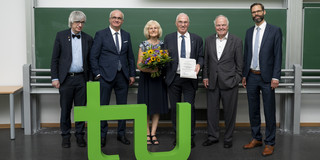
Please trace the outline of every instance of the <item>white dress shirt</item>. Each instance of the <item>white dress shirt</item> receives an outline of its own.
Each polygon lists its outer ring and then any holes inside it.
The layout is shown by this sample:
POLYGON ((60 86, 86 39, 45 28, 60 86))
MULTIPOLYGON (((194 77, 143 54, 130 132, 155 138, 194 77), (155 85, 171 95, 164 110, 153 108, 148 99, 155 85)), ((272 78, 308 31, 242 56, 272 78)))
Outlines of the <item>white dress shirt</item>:
POLYGON ((218 34, 216 34, 216 45, 217 57, 219 61, 223 52, 228 39, 228 33, 225 35, 226 36, 221 39, 218 37, 218 34))
MULTIPOLYGON (((191 40, 190 35, 187 31, 184 35, 185 42, 186 58, 190 59, 188 58, 190 58, 191 50, 191 40)), ((178 32, 177 33, 178 52, 179 60, 180 62, 181 48, 181 43, 182 39, 181 35, 183 34, 181 34, 178 32)), ((178 62, 177 73, 180 74, 180 67, 178 62)))
MULTIPOLYGON (((255 25, 255 26, 252 39, 252 51, 253 51, 254 51, 254 45, 257 31, 257 27, 260 27, 259 40, 258 55, 258 66, 255 68, 253 68, 253 56, 252 56, 251 65, 250 68, 253 70, 260 70, 259 60, 260 48, 263 37, 266 27, 267 24, 265 20, 260 26, 255 25)), ((253 55, 253 52, 252 52, 252 54, 253 55)))
POLYGON ((121 33, 120 30, 118 31, 113 30, 109 25, 109 27, 110 29, 112 34, 115 45, 116 47, 116 34, 114 33, 118 32, 119 47, 119 51, 121 51, 122 41, 121 37, 121 33))

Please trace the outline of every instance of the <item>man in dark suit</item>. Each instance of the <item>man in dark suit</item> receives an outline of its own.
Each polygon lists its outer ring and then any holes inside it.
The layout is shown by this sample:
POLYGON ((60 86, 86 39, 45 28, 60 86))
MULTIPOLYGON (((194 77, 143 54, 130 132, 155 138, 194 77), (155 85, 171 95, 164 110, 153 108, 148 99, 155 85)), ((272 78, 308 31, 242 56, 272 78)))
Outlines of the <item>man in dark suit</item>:
MULTIPOLYGON (((181 58, 195 59, 196 61, 195 71, 197 75, 200 69, 203 64, 203 43, 202 38, 195 34, 188 32, 189 23, 189 19, 188 15, 184 13, 180 13, 177 17, 175 23, 177 27, 177 32, 172 33, 167 35, 164 40, 164 48, 168 50, 171 57, 174 61, 169 62, 166 69, 166 76, 165 81, 168 87, 168 92, 170 101, 171 111, 171 116, 174 130, 176 131, 176 103, 182 101, 181 97, 183 93, 183 101, 191 104, 191 135, 192 139, 191 141, 192 149, 195 145, 194 140, 195 132, 194 134, 195 126, 195 97, 196 91, 198 87, 198 79, 180 78, 180 71, 179 62, 181 58)), ((173 144, 175 145, 176 140, 173 144)))
MULTIPOLYGON (((131 42, 130 34, 122 29, 121 29, 124 19, 123 13, 119 10, 112 10, 109 17, 110 26, 100 31, 96 32, 91 52, 90 59, 92 69, 95 79, 99 79, 100 83, 101 105, 109 105, 112 89, 114 89, 117 104, 127 104, 128 87, 134 83, 135 71, 135 62, 131 42)), ((125 136, 126 124, 126 120, 118 120, 118 133, 117 140, 129 146, 130 142, 125 136)), ((108 125, 107 121, 101 121, 101 146, 104 147, 106 143, 106 137, 108 129, 108 125)))
MULTIPOLYGON (((84 13, 80 11, 72 11, 69 17, 69 27, 71 28, 57 33, 52 54, 51 69, 52 86, 59 89, 61 110, 60 124, 62 139, 62 147, 67 148, 71 147, 70 138, 71 122, 70 115, 73 102, 75 106, 86 106, 86 82, 92 79, 92 76, 89 67, 89 55, 91 48, 93 40, 91 36, 83 32, 82 29, 86 20, 86 17, 84 13)), ((75 124, 77 143, 79 147, 85 147, 86 143, 84 139, 84 132, 85 122, 76 122, 75 124)))
POLYGON ((219 122, 220 100, 221 98, 223 104, 225 125, 226 130, 224 137, 224 147, 228 148, 232 147, 232 140, 236 117, 238 97, 238 86, 242 77, 242 65, 243 61, 242 54, 242 40, 228 32, 229 24, 227 17, 220 15, 216 17, 214 22, 216 33, 206 38, 205 45, 205 51, 203 75, 203 81, 204 85, 207 89, 207 106, 208 128, 208 139, 203 144, 203 146, 209 146, 219 141, 219 122))
POLYGON ((260 3, 253 3, 250 8, 253 20, 255 25, 247 30, 245 41, 244 56, 243 78, 242 81, 243 86, 247 89, 247 94, 249 107, 249 111, 252 139, 250 143, 243 146, 246 149, 250 149, 258 146, 262 146, 262 135, 260 131, 261 126, 260 109, 260 91, 262 92, 265 120, 266 124, 265 137, 265 148, 261 155, 267 156, 272 154, 274 150, 276 129, 276 120, 275 113, 276 109, 275 104, 275 88, 278 88, 281 73, 282 51, 282 33, 280 28, 266 23, 264 16, 266 12, 263 5, 260 3))

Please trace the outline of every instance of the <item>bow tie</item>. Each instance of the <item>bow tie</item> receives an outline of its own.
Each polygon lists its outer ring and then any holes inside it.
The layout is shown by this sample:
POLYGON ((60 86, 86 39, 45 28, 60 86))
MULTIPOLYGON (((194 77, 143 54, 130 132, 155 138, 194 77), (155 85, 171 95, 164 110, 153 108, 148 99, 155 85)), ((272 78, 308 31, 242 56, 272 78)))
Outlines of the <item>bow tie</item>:
POLYGON ((72 34, 72 38, 78 37, 76 38, 80 39, 81 36, 79 35, 72 34))

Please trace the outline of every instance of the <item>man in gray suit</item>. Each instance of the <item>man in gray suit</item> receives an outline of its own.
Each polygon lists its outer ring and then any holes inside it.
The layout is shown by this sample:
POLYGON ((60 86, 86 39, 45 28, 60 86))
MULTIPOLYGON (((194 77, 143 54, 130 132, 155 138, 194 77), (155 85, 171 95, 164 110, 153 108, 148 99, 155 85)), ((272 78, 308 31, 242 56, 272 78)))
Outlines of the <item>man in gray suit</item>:
POLYGON ((205 57, 203 73, 203 81, 204 85, 207 89, 207 105, 208 127, 208 139, 201 145, 208 146, 219 142, 219 122, 220 98, 221 98, 224 110, 224 115, 226 131, 224 137, 224 147, 228 148, 232 147, 232 137, 235 126, 236 113, 237 109, 238 91, 238 86, 242 77, 242 40, 228 32, 229 24, 227 17, 219 14, 214 21, 216 33, 206 38, 205 45, 205 57))

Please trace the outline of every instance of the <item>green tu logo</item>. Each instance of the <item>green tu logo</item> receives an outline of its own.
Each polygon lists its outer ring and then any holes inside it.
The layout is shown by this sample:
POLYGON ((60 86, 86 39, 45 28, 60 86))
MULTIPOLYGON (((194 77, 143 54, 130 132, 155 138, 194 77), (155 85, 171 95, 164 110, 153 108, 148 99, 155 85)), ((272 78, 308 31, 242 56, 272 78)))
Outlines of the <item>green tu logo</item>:
POLYGON ((99 82, 87 82, 87 106, 77 107, 74 108, 74 121, 87 121, 88 156, 89 160, 119 160, 119 155, 106 155, 101 151, 100 142, 100 120, 115 120, 134 119, 134 149, 136 160, 167 160, 171 159, 178 160, 185 160, 188 158, 191 151, 191 107, 189 103, 177 103, 177 124, 176 129, 177 141, 176 146, 172 151, 158 152, 149 152, 147 149, 147 141, 146 137, 147 127, 147 106, 144 104, 118 105, 100 105, 100 91, 99 82))

